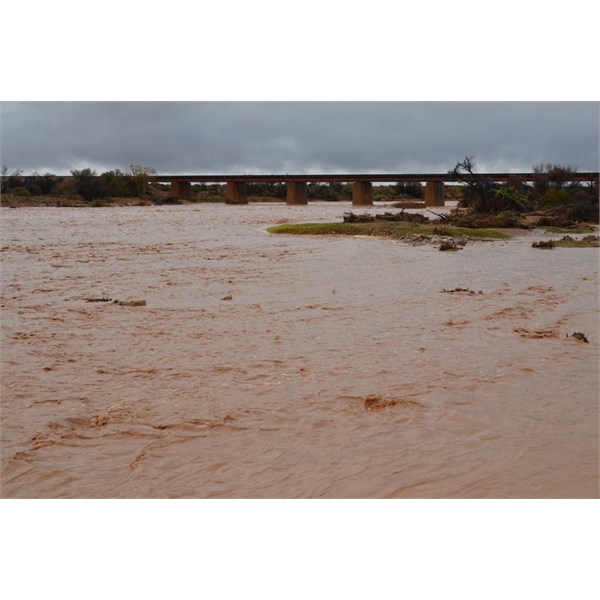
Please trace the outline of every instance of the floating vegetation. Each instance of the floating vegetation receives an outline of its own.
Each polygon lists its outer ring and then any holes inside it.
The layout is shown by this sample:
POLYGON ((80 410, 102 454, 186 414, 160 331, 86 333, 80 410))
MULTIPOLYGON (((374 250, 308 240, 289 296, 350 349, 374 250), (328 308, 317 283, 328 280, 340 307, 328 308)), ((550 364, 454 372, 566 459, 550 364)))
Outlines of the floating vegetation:
POLYGON ((421 403, 416 401, 397 398, 385 398, 379 395, 370 395, 365 398, 364 403, 364 408, 369 411, 378 412, 393 406, 403 406, 410 407, 415 406, 424 407, 421 403))
POLYGON ((122 306, 145 306, 146 304, 146 300, 133 297, 128 297, 127 299, 123 301, 119 301, 118 304, 122 306))
POLYGON ((523 328, 513 328, 513 332, 518 333, 522 337, 532 339, 557 338, 560 336, 557 330, 553 328, 549 328, 534 330, 530 330, 523 328))
POLYGON ((477 292, 473 290, 468 288, 457 287, 453 289, 444 289, 439 293, 460 293, 479 294, 483 294, 482 290, 477 291, 477 292))

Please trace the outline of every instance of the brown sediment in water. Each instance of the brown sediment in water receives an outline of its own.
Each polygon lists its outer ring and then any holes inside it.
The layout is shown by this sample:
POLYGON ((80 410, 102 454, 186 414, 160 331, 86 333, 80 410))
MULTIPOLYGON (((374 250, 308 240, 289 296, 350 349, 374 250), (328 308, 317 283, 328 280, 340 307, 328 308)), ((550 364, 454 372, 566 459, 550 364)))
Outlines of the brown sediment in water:
POLYGON ((378 412, 390 407, 396 406, 411 407, 421 406, 423 405, 416 401, 397 398, 384 398, 378 395, 371 395, 364 399, 364 406, 366 410, 378 412))
POLYGON ((443 497, 598 497, 598 264, 596 250, 583 248, 574 252, 539 252, 530 248, 535 233, 487 244, 469 244, 459 253, 440 253, 433 245, 414 246, 378 238, 270 236, 264 230, 276 222, 338 221, 349 207, 318 203, 295 207, 276 204, 235 207, 220 205, 129 208, 2 210, 1 367, 1 496, 6 497, 289 497, 443 497), (85 300, 130 297, 147 299, 146 305, 132 308, 85 300), (572 335, 584 331, 589 344, 572 335))

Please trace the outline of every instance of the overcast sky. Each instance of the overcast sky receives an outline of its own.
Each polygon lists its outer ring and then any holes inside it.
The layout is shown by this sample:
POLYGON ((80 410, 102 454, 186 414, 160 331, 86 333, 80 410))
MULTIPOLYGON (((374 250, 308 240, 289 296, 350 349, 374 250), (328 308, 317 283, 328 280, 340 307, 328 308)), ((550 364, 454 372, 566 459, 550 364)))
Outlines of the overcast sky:
POLYGON ((1 107, 1 161, 11 170, 36 171, 68 174, 71 169, 90 167, 100 171, 137 164, 154 167, 161 174, 303 173, 314 172, 446 172, 467 155, 474 157, 481 171, 529 171, 534 164, 553 163, 575 167, 580 171, 599 170, 599 103, 587 102, 169 102, 2 102, 1 107))

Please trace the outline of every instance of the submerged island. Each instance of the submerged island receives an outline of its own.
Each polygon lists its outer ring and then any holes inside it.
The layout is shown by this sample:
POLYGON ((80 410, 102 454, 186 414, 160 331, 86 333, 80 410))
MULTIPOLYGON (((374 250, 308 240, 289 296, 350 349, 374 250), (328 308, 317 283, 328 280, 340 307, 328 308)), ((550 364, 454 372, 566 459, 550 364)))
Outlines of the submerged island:
MULTIPOLYGON (((497 227, 469 227, 454 225, 455 221, 461 222, 466 217, 457 212, 432 221, 419 214, 391 213, 357 215, 350 212, 344 214, 344 221, 335 223, 304 223, 296 224, 286 223, 267 228, 268 233, 277 234, 310 235, 368 236, 405 241, 413 244, 428 243, 440 243, 440 250, 458 250, 470 240, 483 240, 506 239, 514 236, 519 230, 541 229, 545 232, 554 233, 583 234, 595 232, 597 227, 590 223, 577 223, 564 227, 537 225, 536 221, 515 219, 514 215, 504 214, 488 221, 497 223, 497 227)), ((598 247, 598 236, 590 235, 578 240, 566 234, 559 240, 550 240, 546 242, 535 242, 532 247, 541 248, 566 247, 598 247)))

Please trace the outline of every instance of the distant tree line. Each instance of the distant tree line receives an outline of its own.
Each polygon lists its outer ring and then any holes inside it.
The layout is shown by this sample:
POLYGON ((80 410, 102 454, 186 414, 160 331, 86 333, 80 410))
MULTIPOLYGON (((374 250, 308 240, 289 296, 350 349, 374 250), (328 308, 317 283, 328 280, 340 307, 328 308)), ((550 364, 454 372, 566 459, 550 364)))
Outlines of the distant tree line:
MULTIPOLYGON (((571 167, 546 163, 533 166, 533 182, 527 183, 510 179, 502 184, 490 180, 477 172, 474 157, 466 157, 449 172, 463 185, 454 188, 462 193, 461 204, 477 213, 524 212, 549 209, 559 211, 572 220, 598 220, 598 186, 591 182, 571 181, 576 170, 571 167)), ((25 196, 55 195, 71 197, 78 196, 88 202, 118 197, 131 197, 144 198, 149 192, 149 178, 157 173, 152 167, 132 165, 126 170, 116 169, 99 174, 90 168, 71 171, 71 179, 48 173, 35 172, 26 178, 19 169, 10 173, 6 166, 2 166, 0 186, 1 193, 25 196)), ((310 200, 332 201, 349 200, 352 196, 352 183, 331 182, 325 183, 313 182, 308 184, 308 196, 310 200)), ((400 182, 390 185, 373 186, 373 199, 383 201, 405 198, 414 199, 423 199, 423 186, 419 183, 400 182)), ((253 182, 247 185, 248 196, 284 201, 287 194, 286 183, 253 182)), ((225 201, 225 184, 194 184, 191 201, 225 201)), ((153 184, 152 187, 165 197, 170 190, 169 184, 153 184)))
POLYGON ((104 172, 98 175, 96 171, 89 168, 71 171, 72 179, 68 179, 51 173, 40 174, 35 172, 30 176, 25 177, 20 170, 10 172, 3 164, 1 176, 1 194, 9 193, 22 196, 57 195, 78 195, 86 201, 90 202, 94 200, 112 197, 144 197, 147 192, 149 177, 156 173, 153 168, 134 164, 124 171, 118 169, 104 172))
POLYGON ((131 165, 127 172, 117 169, 101 173, 98 177, 96 172, 90 169, 76 170, 71 171, 76 192, 86 201, 115 197, 134 197, 143 198, 146 194, 150 176, 157 173, 153 168, 139 165, 131 165))
MULTIPOLYGON (((88 168, 71 171, 71 179, 49 173, 42 174, 35 172, 30 176, 24 176, 20 170, 9 172, 6 166, 2 166, 1 193, 25 196, 35 196, 54 195, 71 197, 78 196, 87 202, 117 197, 134 197, 143 198, 147 193, 149 184, 148 177, 157 173, 152 167, 133 165, 127 170, 115 169, 98 174, 95 170, 88 168)), ((352 196, 352 183, 332 182, 323 183, 313 182, 307 185, 308 198, 312 200, 331 201, 349 200, 352 196)), ((373 195, 375 200, 393 200, 403 198, 423 198, 423 186, 418 183, 398 183, 390 185, 373 186, 373 195)), ((284 201, 287 195, 287 185, 282 182, 255 182, 247 184, 247 192, 250 197, 268 198, 284 201)), ((225 201, 225 184, 194 184, 192 201, 225 201)), ((170 184, 155 183, 152 187, 163 192, 170 192, 170 184)))
POLYGON ((3 164, 0 179, 0 189, 1 193, 12 193, 16 195, 28 196, 33 195, 48 195, 54 193, 58 185, 63 179, 50 173, 40 174, 37 171, 27 178, 23 177, 21 169, 9 172, 7 167, 3 164))

